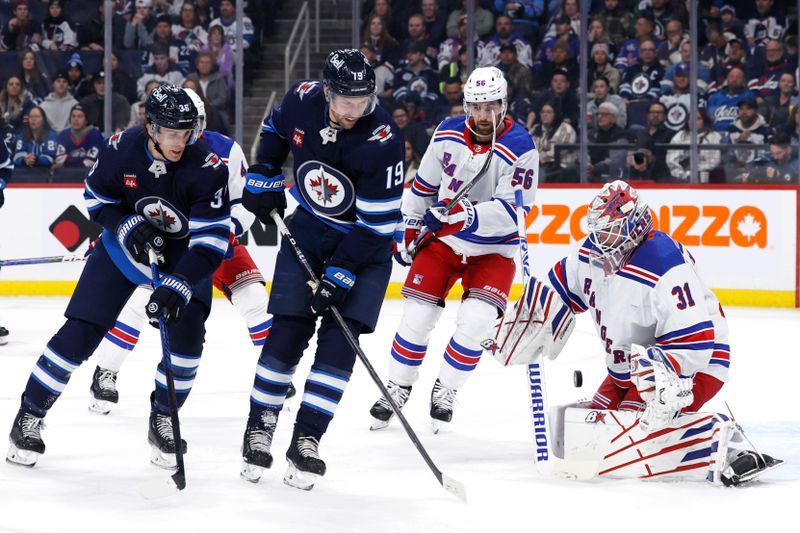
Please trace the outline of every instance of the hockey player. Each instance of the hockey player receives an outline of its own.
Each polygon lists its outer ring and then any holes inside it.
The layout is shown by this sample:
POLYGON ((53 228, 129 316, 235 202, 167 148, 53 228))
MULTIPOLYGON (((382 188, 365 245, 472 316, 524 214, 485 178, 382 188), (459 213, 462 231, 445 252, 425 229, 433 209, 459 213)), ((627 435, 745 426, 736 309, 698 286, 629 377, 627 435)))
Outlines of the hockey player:
MULTIPOLYGON (((14 166, 12 158, 12 154, 9 146, 7 145, 5 136, 0 137, 0 209, 5 204, 4 190, 11 176, 14 166)), ((0 345, 5 345, 8 341, 9 331, 4 327, 0 326, 0 345)), ((0 117, 0 134, 4 133, 4 120, 0 117)))
MULTIPOLYGON (((197 110, 201 137, 207 141, 213 152, 220 156, 228 169, 228 189, 230 198, 232 228, 228 252, 212 279, 214 286, 223 292, 244 318, 251 340, 255 346, 261 347, 269 333, 271 321, 266 313, 267 301, 264 279, 244 246, 237 241, 251 226, 256 217, 241 205, 241 197, 247 165, 244 154, 238 143, 226 136, 206 129, 206 114, 203 100, 192 89, 183 89, 192 100, 197 110)), ((142 285, 136 289, 117 319, 115 325, 106 333, 97 350, 98 359, 90 389, 90 410, 102 414, 108 414, 119 398, 116 382, 118 373, 125 360, 138 341, 141 329, 146 320, 144 309, 152 291, 150 285, 142 285)), ((294 395, 294 388, 290 385, 289 397, 294 395)))
POLYGON ((357 50, 336 50, 327 57, 322 81, 302 81, 294 85, 263 123, 257 164, 249 168, 243 199, 244 205, 266 223, 273 208, 282 214, 285 208, 283 164, 290 150, 294 157, 294 185, 290 191, 299 204, 288 225, 300 248, 322 281, 310 292, 307 277, 286 242, 282 244, 276 263, 268 310, 273 316, 272 327, 259 359, 250 400, 250 411, 243 441, 243 477, 255 483, 272 463, 270 448, 275 427, 295 369, 316 329, 317 349, 298 412, 287 457, 289 464, 284 480, 289 485, 308 490, 327 469, 318 452, 319 443, 335 413, 353 369, 355 352, 327 309, 335 304, 355 338, 374 330, 391 272, 392 236, 400 217, 404 150, 403 138, 386 111, 376 106, 375 76, 365 57, 357 50), (317 319, 323 320, 317 331, 317 319))
MULTIPOLYGON (((149 249, 161 255, 161 282, 149 297, 145 313, 156 328, 160 318, 167 321, 178 406, 182 406, 191 390, 201 356, 204 334, 204 323, 210 309, 211 277, 227 251, 230 228, 230 204, 227 189, 228 173, 221 160, 199 136, 197 110, 184 90, 170 85, 155 89, 146 103, 147 125, 134 127, 111 137, 86 179, 84 193, 91 219, 105 228, 99 242, 88 259, 65 313, 67 321, 48 343, 32 373, 23 394, 20 409, 12 425, 7 461, 32 467, 46 448, 40 434, 44 417, 65 388, 73 371, 92 354, 137 286, 150 281, 149 249)), ((151 397, 148 439, 152 447, 151 462, 164 468, 175 467, 175 443, 169 414, 165 371, 159 362, 155 390, 151 397)))
MULTIPOLYGON (((404 235, 397 258, 408 265, 410 248, 423 228, 435 237, 416 254, 402 290, 405 299, 403 316, 392 346, 388 389, 400 408, 405 404, 417 379, 431 333, 442 313, 446 296, 460 277, 465 296, 458 312, 455 331, 445 351, 442 366, 431 393, 430 414, 435 432, 452 418, 454 398, 478 363, 482 352, 481 343, 488 335, 497 317, 504 313, 515 271, 514 258, 518 248, 515 190, 521 189, 526 213, 533 203, 539 175, 539 157, 530 134, 507 116, 507 83, 501 71, 493 66, 474 69, 464 88, 465 115, 446 119, 437 128, 411 187, 405 194, 403 203, 404 235), (471 180, 480 180, 464 199, 447 211, 448 202, 471 180), (490 162, 483 175, 476 175, 490 156, 490 162)), ((382 397, 371 408, 372 430, 387 426, 394 413, 386 400, 382 397)))
MULTIPOLYGON (((548 274, 549 285, 533 278, 527 287, 538 295, 532 298, 523 297, 515 308, 514 320, 506 321, 501 328, 495 347, 510 347, 501 357, 504 364, 522 362, 540 346, 547 345, 549 358, 555 358, 566 340, 562 327, 572 314, 589 311, 605 351, 608 374, 593 397, 588 409, 643 412, 636 425, 647 434, 668 427, 683 412, 698 412, 728 381, 730 358, 727 322, 718 299, 699 277, 692 254, 664 232, 654 231, 649 207, 636 191, 625 182, 617 180, 604 186, 590 204, 587 215, 588 236, 571 254, 557 262, 548 274), (553 289, 557 295, 539 317, 535 317, 553 289), (512 332, 518 324, 525 330, 520 336, 512 332), (519 309, 526 302, 531 302, 529 312, 519 309)), ((702 431, 709 430, 703 451, 687 455, 683 449, 676 472, 702 468, 701 479, 709 467, 708 459, 718 446, 708 447, 718 428, 709 422, 708 426, 691 430, 688 434, 697 437, 702 431)), ((758 458, 751 452, 739 452, 743 458, 726 474, 729 480, 747 475, 748 466, 773 462, 768 456, 758 458)), ((723 415, 716 415, 715 423, 728 419, 723 415)), ((727 445, 723 438, 719 446, 727 445)))

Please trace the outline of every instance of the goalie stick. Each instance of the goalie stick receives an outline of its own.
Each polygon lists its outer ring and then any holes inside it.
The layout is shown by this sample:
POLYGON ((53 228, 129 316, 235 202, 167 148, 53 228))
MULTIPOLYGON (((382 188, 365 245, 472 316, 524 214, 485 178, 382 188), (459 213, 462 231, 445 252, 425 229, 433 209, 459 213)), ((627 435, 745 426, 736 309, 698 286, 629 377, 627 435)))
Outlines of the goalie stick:
MULTIPOLYGON (((357 355, 366 368, 372 379, 379 388, 383 396, 389 403, 401 422, 407 434, 439 482, 447 490, 466 503, 466 490, 463 484, 441 472, 435 464, 413 430, 403 414, 400 408, 386 389, 383 383, 356 339, 352 334, 336 306, 331 306, 330 311, 338 326, 357 355)), ((310 281, 315 287, 318 283, 318 279, 308 261, 283 220, 274 209, 270 214, 283 238, 284 238, 308 276, 310 281)))

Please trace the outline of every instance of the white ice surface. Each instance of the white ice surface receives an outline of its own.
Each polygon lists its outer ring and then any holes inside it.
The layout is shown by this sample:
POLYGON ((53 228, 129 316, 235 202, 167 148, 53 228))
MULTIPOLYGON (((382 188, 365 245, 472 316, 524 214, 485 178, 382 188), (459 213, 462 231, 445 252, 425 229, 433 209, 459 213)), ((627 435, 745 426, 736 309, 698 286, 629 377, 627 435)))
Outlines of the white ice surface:
MULTIPOLYGON (((606 480, 582 482, 539 478, 533 469, 525 370, 521 367, 503 368, 491 359, 482 362, 458 397, 453 424, 439 435, 432 434, 427 413, 430 390, 441 363, 442 352, 452 332, 456 302, 449 302, 405 414, 440 469, 465 484, 470 502, 463 504, 441 488, 397 422, 385 430, 370 433, 368 410, 379 394, 360 362, 320 449, 329 471, 309 493, 283 485, 284 457, 296 411, 282 413, 273 448, 276 461, 257 486, 239 479, 240 447, 257 354, 236 311, 223 300, 217 300, 207 325, 206 348, 192 394, 180 414, 183 433, 190 446, 186 458, 187 490, 156 502, 142 499, 139 486, 170 474, 150 465, 146 432, 148 401, 160 348, 157 332, 149 327, 119 376, 120 404, 106 417, 87 411, 88 388, 95 363, 91 359, 75 372, 67 389, 46 419, 46 453, 33 470, 0 464, 0 531, 31 532, 223 531, 237 533, 251 527, 266 532, 341 532, 600 531, 767 531, 781 523, 780 531, 797 531, 796 507, 800 498, 800 415, 797 408, 797 382, 800 372, 800 310, 726 309, 731 328, 732 381, 707 408, 724 411, 722 400, 727 400, 752 441, 762 450, 788 462, 751 485, 730 490, 705 484, 606 480)), ((12 331, 9 344, 0 348, 0 433, 8 430, 19 405, 19 396, 45 343, 63 322, 64 298, 0 298, 0 323, 12 331)), ((600 346, 588 317, 582 317, 562 357, 548 366, 547 383, 551 404, 591 396, 605 373, 600 346), (571 382, 574 368, 583 370, 584 387, 576 390, 571 382)), ((388 352, 402 310, 400 301, 386 301, 376 334, 362 337, 363 347, 381 376, 387 376, 388 352)), ((294 380, 300 389, 312 358, 306 355, 294 380)))

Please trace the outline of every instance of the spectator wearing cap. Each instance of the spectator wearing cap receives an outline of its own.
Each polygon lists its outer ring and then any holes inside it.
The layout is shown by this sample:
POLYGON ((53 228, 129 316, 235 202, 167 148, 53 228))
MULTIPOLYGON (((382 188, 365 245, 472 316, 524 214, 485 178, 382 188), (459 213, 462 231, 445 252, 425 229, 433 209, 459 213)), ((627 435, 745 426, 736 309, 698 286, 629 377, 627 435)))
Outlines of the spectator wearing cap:
POLYGON ((571 87, 568 73, 563 70, 555 70, 550 81, 550 87, 546 90, 541 92, 534 102, 534 123, 538 121, 539 111, 544 103, 548 101, 557 102, 564 114, 564 119, 573 125, 577 131, 579 127, 578 117, 579 109, 579 103, 574 91, 571 87))
POLYGON ((56 159, 56 164, 63 167, 74 168, 91 168, 96 161, 104 143, 103 136, 97 128, 89 124, 85 110, 79 103, 70 108, 68 127, 59 133, 57 140, 58 144, 56 159))
POLYGON ((41 107, 45 112, 49 125, 57 134, 68 126, 70 110, 79 102, 69 93, 69 82, 65 72, 59 72, 54 79, 53 84, 53 90, 42 102, 41 107))
POLYGON ((640 59, 639 53, 643 42, 648 41, 655 44, 655 22, 653 16, 646 12, 639 15, 636 19, 634 27, 634 37, 623 42, 614 63, 615 67, 623 71, 630 66, 636 65, 640 59))
POLYGON ((578 4, 578 0, 562 0, 560 7, 557 11, 549 10, 553 13, 545 31, 544 40, 557 36, 558 31, 555 27, 556 22, 560 19, 566 18, 569 22, 572 31, 576 34, 580 34, 580 9, 578 4))
POLYGON ((600 107, 603 103, 611 103, 616 107, 617 125, 624 129, 627 125, 627 117, 624 100, 619 96, 610 92, 610 85, 608 80, 603 77, 599 77, 594 80, 592 87, 593 91, 587 103, 587 122, 590 130, 597 127, 597 113, 600 107))
MULTIPOLYGON (((728 141, 736 146, 765 144, 774 132, 759 113, 756 100, 752 95, 738 101, 738 116, 728 129, 728 141)), ((743 149, 732 150, 733 163, 737 168, 742 169, 763 155, 763 150, 743 149)))
POLYGON ((665 28, 666 38, 657 45, 657 56, 662 65, 666 69, 670 66, 681 61, 681 54, 680 49, 683 42, 688 40, 689 36, 684 31, 683 25, 678 19, 674 19, 667 22, 665 28))
POLYGON ((171 85, 180 86, 185 79, 183 74, 170 63, 169 52, 168 48, 159 44, 153 44, 150 49, 150 55, 152 58, 152 63, 145 73, 137 80, 137 94, 140 99, 144 93, 145 85, 151 80, 155 80, 171 85))
POLYGON ((612 102, 605 102, 600 105, 596 114, 598 127, 588 132, 588 140, 594 147, 588 149, 590 161, 587 169, 589 181, 594 182, 603 182, 610 178, 610 169, 612 152, 607 146, 618 143, 624 136, 624 130, 617 125, 618 108, 612 102))
POLYGON ((769 96, 779 93, 779 81, 782 74, 789 73, 794 74, 797 65, 789 62, 786 56, 783 41, 776 39, 771 39, 766 41, 765 45, 759 49, 760 54, 754 54, 751 71, 753 75, 749 77, 748 88, 756 92, 759 103, 769 96))
POLYGON ((152 0, 135 0, 135 12, 131 18, 125 25, 123 43, 124 47, 128 49, 146 49, 152 42, 152 35, 156 25, 156 17, 152 11, 152 0))
POLYGON ((530 42, 534 46, 537 44, 540 22, 545 10, 544 0, 494 0, 494 12, 499 15, 507 15, 512 21, 514 30, 520 33, 524 39, 530 42))
MULTIPOLYGON (((570 56, 574 58, 578 57, 580 46, 580 40, 576 33, 573 31, 569 22, 569 17, 563 16, 554 18, 555 35, 549 38, 545 38, 536 54, 532 68, 537 79, 545 65, 553 61, 553 48, 557 42, 564 41, 568 44, 570 51, 570 56)), ((545 78, 544 83, 549 81, 545 78)))
POLYGON ((361 44, 359 49, 372 67, 375 74, 376 82, 376 91, 379 98, 384 101, 391 98, 394 75, 393 67, 384 62, 378 62, 377 57, 377 48, 370 43, 366 42, 361 44))
POLYGON ((388 31, 384 19, 378 15, 372 15, 368 20, 367 24, 362 37, 362 41, 372 45, 376 48, 377 54, 376 61, 389 64, 393 69, 398 67, 402 59, 400 52, 400 45, 396 40, 388 31))
POLYGON ((736 11, 734 6, 726 4, 721 7, 719 13, 722 31, 734 34, 740 39, 745 40, 745 25, 743 21, 736 17, 736 11))
POLYGON ((533 84, 533 77, 531 69, 520 63, 517 58, 517 49, 511 42, 500 46, 500 60, 497 66, 503 73, 509 84, 514 86, 515 92, 531 92, 533 84))
MULTIPOLYGON (((665 87, 662 81, 662 94, 658 100, 667 108, 666 123, 667 127, 676 132, 682 130, 687 123, 691 106, 690 83, 690 74, 689 65, 685 63, 680 63, 674 66, 673 77, 669 86, 665 87)), ((701 88, 696 100, 699 109, 707 108, 707 101, 704 93, 701 88)))
MULTIPOLYGON (((106 96, 105 85, 105 75, 103 71, 100 71, 92 77, 92 81, 95 92, 83 99, 79 102, 86 112, 89 123, 100 128, 104 128, 104 101, 106 96)), ((112 112, 111 129, 116 132, 123 130, 128 124, 130 106, 124 96, 114 91, 111 96, 112 98, 112 112)))
POLYGON ((500 48, 505 45, 513 45, 516 49, 516 60, 528 69, 533 65, 533 55, 531 46, 519 31, 513 30, 512 19, 505 15, 499 15, 495 22, 495 33, 487 40, 479 42, 478 45, 481 66, 498 66, 500 59, 500 48))
MULTIPOLYGON (((157 45, 165 48, 168 52, 170 64, 174 66, 185 76, 193 62, 195 52, 173 36, 171 20, 170 16, 166 14, 162 14, 157 17, 156 24, 152 36, 152 43, 148 50, 157 45)), ((151 53, 143 54, 142 68, 144 73, 152 69, 152 63, 153 59, 151 53)))
MULTIPOLYGON (((219 5, 219 16, 210 22, 209 28, 216 26, 221 26, 225 32, 226 41, 234 52, 236 51, 236 40, 237 26, 234 0, 220 0, 219 5)), ((244 16, 242 22, 243 46, 244 50, 248 50, 254 41, 254 29, 250 17, 244 16)))
POLYGON ((721 89, 709 97, 708 105, 710 117, 714 120, 714 129, 721 132, 727 132, 737 119, 739 114, 739 102, 745 99, 751 99, 755 101, 755 93, 747 89, 744 70, 740 67, 734 65, 728 73, 725 83, 721 89))
MULTIPOLYGON (((690 65, 692 57, 692 43, 688 38, 681 42, 680 53, 680 61, 666 67, 664 77, 661 83, 662 93, 666 92, 672 87, 674 83, 673 79, 679 64, 688 69, 690 65)), ((711 81, 711 71, 700 61, 697 68, 697 85, 700 96, 705 94, 711 81)))
MULTIPOLYGON (((699 156, 698 170, 700 183, 707 183, 715 181, 714 174, 721 173, 720 165, 721 155, 719 149, 705 149, 701 147, 698 152, 699 156)), ((688 183, 690 178, 690 150, 668 150, 667 155, 667 165, 674 181, 688 183)), ((722 135, 718 132, 713 130, 711 122, 705 110, 700 108, 696 115, 698 145, 708 144, 713 145, 722 144, 722 135)), ((673 136, 670 143, 677 145, 689 145, 691 141, 691 132, 690 123, 687 121, 682 129, 673 136)))
POLYGON ((66 66, 66 70, 69 86, 69 91, 77 101, 93 92, 91 81, 86 78, 84 72, 84 64, 79 54, 76 51, 68 60, 66 66))
POLYGON ((763 45, 770 39, 782 39, 787 27, 787 20, 782 8, 775 4, 774 0, 755 0, 756 11, 747 22, 745 26, 744 32, 748 43, 751 48, 763 45))
POLYGON ((711 71, 711 80, 708 86, 707 92, 709 96, 722 88, 726 82, 727 76, 731 69, 735 68, 739 68, 744 72, 746 78, 752 78, 749 75, 750 69, 747 64, 746 49, 744 41, 732 37, 726 46, 726 51, 722 61, 717 63, 711 71))
POLYGON ((792 148, 789 135, 782 132, 774 134, 768 141, 769 151, 757 172, 751 173, 744 181, 748 183, 779 184, 798 184, 800 177, 800 163, 792 148))
POLYGON ((592 46, 591 51, 591 59, 588 71, 588 80, 592 87, 597 79, 601 78, 605 79, 611 93, 617 94, 621 76, 620 71, 611 64, 612 58, 608 44, 604 43, 597 43, 592 46))
POLYGON ((422 0, 421 5, 421 12, 424 22, 426 31, 429 36, 429 45, 437 49, 442 42, 447 38, 446 31, 447 15, 439 6, 437 0, 422 0))
POLYGON ((793 74, 787 72, 782 74, 778 82, 778 89, 777 93, 767 96, 759 105, 759 114, 763 116, 769 126, 776 130, 781 129, 788 123, 790 115, 791 108, 800 104, 797 95, 795 78, 793 74))
POLYGON ((634 17, 632 12, 620 5, 620 0, 604 0, 603 5, 597 13, 596 17, 603 21, 606 30, 616 48, 619 49, 632 31, 634 24, 634 17))
POLYGON ((13 51, 22 50, 30 46, 40 46, 42 42, 41 23, 33 19, 30 13, 27 0, 16 0, 13 16, 3 27, 0 31, 0 51, 13 51))
POLYGON ((48 6, 48 14, 42 25, 42 36, 43 34, 42 48, 46 50, 57 51, 71 51, 78 46, 77 35, 69 22, 63 15, 63 0, 50 0, 48 6))
MULTIPOLYGON (((103 2, 99 2, 96 14, 89 22, 78 27, 78 45, 81 50, 103 51, 105 44, 105 11, 103 2)), ((123 47, 126 21, 119 13, 112 16, 112 44, 114 49, 119 49, 123 47)))
POLYGON ((417 92, 422 100, 434 102, 438 99, 438 74, 430 66, 426 59, 425 53, 428 47, 421 41, 415 41, 410 44, 406 57, 406 61, 396 70, 393 85, 393 97, 396 101, 401 98, 408 92, 417 92))
POLYGON ((17 73, 23 81, 25 88, 32 96, 37 103, 49 94, 51 88, 50 81, 38 66, 36 55, 33 50, 29 48, 22 52, 17 73))
MULTIPOLYGON (((490 34, 493 27, 494 18, 492 13, 488 10, 481 7, 476 2, 474 13, 474 23, 475 33, 482 38, 490 34)), ((451 11, 447 21, 447 37, 457 37, 459 32, 458 28, 461 18, 466 19, 467 13, 467 0, 462 0, 462 8, 451 11)))

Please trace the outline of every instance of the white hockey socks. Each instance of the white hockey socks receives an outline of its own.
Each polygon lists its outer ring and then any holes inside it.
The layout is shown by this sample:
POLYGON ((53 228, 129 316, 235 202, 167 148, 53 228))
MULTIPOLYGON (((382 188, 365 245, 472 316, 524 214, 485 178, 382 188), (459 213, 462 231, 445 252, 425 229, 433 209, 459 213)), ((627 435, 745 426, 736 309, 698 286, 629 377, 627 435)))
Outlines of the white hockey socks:
POLYGON ((263 346, 268 335, 272 320, 267 313, 268 296, 264 287, 261 283, 251 283, 237 288, 231 293, 231 302, 236 308, 245 321, 248 329, 251 340, 255 346, 263 346))
POLYGON ((410 298, 405 300, 402 319, 392 344, 389 375, 390 381, 403 386, 411 386, 416 382, 419 376, 419 368, 425 356, 431 332, 435 326, 443 310, 437 306, 420 302, 410 298))
POLYGON ((481 344, 490 334, 495 322, 498 308, 484 301, 474 298, 467 298, 460 306, 457 317, 456 330, 445 351, 444 358, 439 375, 439 380, 441 384, 450 389, 459 389, 464 385, 471 373, 477 365, 483 351, 481 344))
POLYGON ((118 317, 116 323, 106 334, 95 352, 98 367, 118 372, 127 357, 137 344, 142 327, 146 324, 145 307, 152 293, 150 289, 139 285, 134 291, 118 317))

